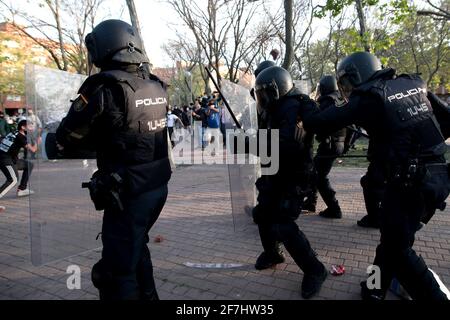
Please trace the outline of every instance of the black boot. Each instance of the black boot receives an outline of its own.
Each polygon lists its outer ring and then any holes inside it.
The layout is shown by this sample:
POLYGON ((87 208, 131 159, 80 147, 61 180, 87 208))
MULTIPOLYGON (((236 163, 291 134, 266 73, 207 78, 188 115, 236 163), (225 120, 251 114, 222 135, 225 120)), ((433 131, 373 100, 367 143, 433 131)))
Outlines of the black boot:
POLYGON ((369 289, 365 280, 360 283, 361 287, 361 294, 362 300, 371 301, 380 301, 385 299, 385 295, 386 293, 384 290, 380 289, 369 289))
POLYGON ((261 253, 257 260, 255 264, 255 268, 258 270, 262 270, 270 268, 276 265, 277 264, 285 262, 285 258, 281 250, 271 253, 269 253, 265 251, 261 253))
POLYGON ((361 227, 368 228, 374 228, 379 229, 380 227, 379 223, 378 221, 374 221, 369 215, 365 215, 361 220, 357 221, 357 225, 361 227))
POLYGON ((307 202, 309 203, 305 203, 302 207, 302 210, 311 212, 315 212, 316 210, 316 203, 312 202, 307 202))
POLYGON ((326 269, 322 264, 318 271, 318 273, 305 273, 303 279, 301 287, 301 292, 302 296, 304 299, 308 299, 317 294, 320 290, 323 283, 327 277, 328 273, 326 269))
POLYGON ((140 300, 151 301, 158 301, 160 300, 158 295, 156 289, 150 292, 141 292, 140 295, 140 300))
POLYGON ((316 212, 317 197, 317 193, 311 193, 304 202, 302 206, 302 210, 312 212, 316 212))
POLYGON ((402 258, 399 262, 398 269, 402 271, 397 273, 397 279, 413 300, 448 300, 448 298, 437 279, 437 277, 428 267, 422 257, 417 255, 414 250, 408 249, 405 253, 399 256, 402 258))
POLYGON ((319 213, 319 216, 326 218, 339 219, 340 219, 342 218, 342 214, 341 210, 339 206, 335 207, 329 207, 319 213))
POLYGON ((287 223, 289 224, 280 225, 279 234, 286 249, 303 272, 304 276, 301 288, 303 298, 307 299, 318 293, 323 283, 327 276, 327 271, 323 264, 317 259, 316 254, 312 249, 308 240, 302 231, 300 231, 298 227, 294 222, 287 223))

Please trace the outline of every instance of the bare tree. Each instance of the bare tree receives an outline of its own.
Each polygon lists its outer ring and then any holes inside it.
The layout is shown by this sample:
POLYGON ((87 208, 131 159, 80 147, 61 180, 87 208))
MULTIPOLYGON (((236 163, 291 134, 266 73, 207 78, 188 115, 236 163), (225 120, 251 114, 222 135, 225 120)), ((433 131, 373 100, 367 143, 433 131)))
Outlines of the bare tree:
MULTIPOLYGON (((233 1, 225 0, 208 0, 206 9, 199 7, 196 1, 188 0, 168 0, 168 2, 175 10, 184 23, 189 29, 194 38, 193 42, 201 49, 201 54, 196 56, 204 60, 197 62, 206 64, 209 69, 213 71, 220 86, 220 80, 222 76, 220 72, 221 61, 224 61, 227 68, 227 78, 231 81, 238 82, 240 70, 245 63, 244 72, 247 72, 270 37, 265 29, 260 26, 254 27, 252 20, 258 9, 257 4, 244 0, 237 0, 233 1)), ((205 81, 207 80, 206 74, 203 74, 205 81)))
POLYGON ((448 38, 450 34, 450 29, 448 24, 446 21, 442 21, 436 28, 436 37, 433 42, 433 47, 434 54, 430 54, 430 47, 425 47, 424 43, 420 38, 419 33, 415 34, 416 38, 416 46, 420 47, 419 53, 421 56, 421 61, 428 71, 427 84, 429 86, 435 75, 440 69, 441 65, 444 61, 448 61, 450 53, 448 42, 448 38))
POLYGON ((191 42, 187 41, 185 35, 177 34, 178 38, 176 40, 172 40, 162 46, 162 47, 169 57, 174 61, 182 61, 185 63, 184 70, 178 70, 178 73, 184 72, 182 77, 179 76, 178 79, 171 79, 177 83, 173 83, 182 88, 187 88, 187 90, 190 94, 193 101, 195 98, 194 91, 195 93, 194 85, 196 84, 192 80, 194 69, 199 70, 201 76, 203 80, 205 87, 209 85, 208 76, 203 68, 202 49, 200 45, 193 45, 191 42), (188 80, 186 76, 185 71, 189 72, 191 78, 188 80), (182 83, 179 83, 181 79, 182 83))
POLYGON ((219 62, 222 50, 221 50, 225 43, 226 37, 230 27, 229 22, 225 22, 220 28, 218 25, 217 16, 217 12, 224 4, 224 2, 217 0, 208 0, 208 3, 206 13, 195 1, 189 0, 168 0, 168 2, 175 10, 184 23, 185 23, 192 33, 195 38, 195 40, 200 46, 208 62, 208 68, 215 71, 217 79, 220 83, 219 62))
POLYGON ((431 9, 422 9, 417 11, 417 15, 428 16, 430 16, 436 19, 441 20, 446 20, 446 21, 450 20, 450 5, 449 1, 444 1, 440 6, 436 4, 435 4, 430 0, 425 1, 431 6, 431 9))
MULTIPOLYGON (((312 31, 311 27, 314 16, 315 7, 312 0, 302 0, 298 1, 294 1, 292 11, 292 23, 284 21, 286 19, 290 19, 286 12, 286 2, 283 11, 279 11, 274 14, 271 12, 269 8, 265 7, 266 14, 269 18, 273 31, 283 43, 286 51, 291 45, 286 43, 288 36, 285 31, 292 32, 292 52, 291 56, 285 52, 285 57, 282 64, 284 68, 289 68, 291 72, 298 73, 299 77, 303 73, 301 61, 302 57, 302 51, 306 51, 306 44, 308 40, 312 35, 312 31), (285 62, 286 58, 293 60, 290 62, 285 62), (292 65, 293 61, 296 61, 296 66, 292 65)), ((287 10, 290 11, 289 4, 288 5, 287 10)))
POLYGON ((356 24, 356 20, 348 20, 347 10, 345 7, 336 17, 331 14, 328 14, 328 35, 323 39, 311 41, 311 33, 306 42, 304 51, 301 57, 301 62, 304 66, 305 73, 313 88, 324 74, 335 74, 339 60, 347 53, 343 51, 343 43, 346 39, 344 38, 347 24, 352 25, 356 24))
POLYGON ((68 61, 75 69, 79 73, 83 73, 87 74, 90 72, 89 67, 87 53, 84 41, 88 31, 94 27, 99 6, 105 1, 103 0, 84 0, 82 1, 76 1, 73 3, 64 3, 64 8, 75 20, 75 27, 71 30, 65 30, 64 34, 68 38, 67 42, 69 46, 67 50, 67 55, 68 61))
POLYGON ((355 4, 359 23, 360 27, 359 33, 360 35, 361 41, 366 52, 370 52, 370 46, 367 40, 366 30, 367 30, 365 14, 364 13, 362 0, 355 0, 355 4))
POLYGON ((262 21, 259 25, 252 27, 251 22, 257 12, 257 6, 248 4, 246 0, 237 0, 233 5, 228 7, 228 16, 231 22, 232 36, 230 40, 231 44, 226 47, 227 50, 222 53, 228 69, 228 79, 233 82, 239 81, 239 72, 248 73, 256 58, 267 45, 275 35, 268 26, 268 21, 262 21), (246 66, 242 68, 242 63, 246 66))
POLYGON ((41 19, 33 12, 29 12, 28 8, 17 8, 3 0, 0 0, 1 5, 8 10, 9 14, 6 18, 20 33, 28 38, 48 52, 58 69, 67 71, 71 65, 78 73, 85 73, 88 71, 87 62, 87 55, 84 40, 89 26, 92 27, 94 23, 98 8, 104 0, 83 0, 79 1, 71 0, 44 0, 39 7, 46 9, 50 14, 51 19, 45 20, 41 19))

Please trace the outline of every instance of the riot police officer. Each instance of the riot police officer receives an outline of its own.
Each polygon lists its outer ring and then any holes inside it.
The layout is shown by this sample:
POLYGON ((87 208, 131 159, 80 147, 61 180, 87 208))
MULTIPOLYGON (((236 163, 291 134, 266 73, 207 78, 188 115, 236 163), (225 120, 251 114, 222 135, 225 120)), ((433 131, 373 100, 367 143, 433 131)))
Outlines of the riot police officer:
POLYGON ((304 272, 301 291, 303 298, 310 298, 318 292, 327 275, 325 267, 317 258, 306 237, 295 222, 301 210, 301 201, 306 182, 304 175, 306 171, 303 167, 310 165, 303 160, 309 156, 309 148, 305 146, 312 142, 312 135, 306 134, 298 117, 299 106, 304 105, 314 109, 315 104, 308 96, 300 94, 294 86, 289 72, 280 67, 274 66, 266 69, 259 74, 255 83, 255 90, 258 112, 261 118, 260 129, 279 129, 279 171, 274 175, 264 175, 256 181, 256 185, 259 192, 258 199, 258 204, 253 213, 254 220, 258 225, 261 241, 264 251, 256 261, 255 268, 259 270, 265 269, 284 261, 284 256, 280 251, 279 242, 283 244, 296 263, 304 272))
POLYGON ((57 140, 61 148, 72 146, 93 145, 96 152, 98 170, 94 175, 89 185, 91 197, 97 209, 104 209, 101 237, 103 244, 102 258, 92 269, 92 281, 99 290, 100 299, 158 299, 153 276, 152 262, 147 244, 149 240, 148 232, 156 221, 165 203, 167 195, 167 184, 171 174, 171 169, 168 154, 168 144, 166 118, 167 95, 163 83, 156 77, 148 73, 142 66, 149 61, 143 53, 143 45, 137 32, 131 25, 119 20, 106 20, 97 25, 85 40, 91 61, 100 69, 100 73, 88 77, 79 90, 79 96, 73 103, 68 114, 63 120, 57 131, 57 140))
MULTIPOLYGON (((337 157, 343 154, 346 134, 346 128, 337 131, 330 135, 318 135, 316 138, 319 142, 316 156, 314 158, 314 167, 316 171, 316 184, 312 195, 313 203, 309 204, 315 206, 317 199, 317 191, 319 192, 327 207, 327 208, 319 213, 320 216, 327 218, 342 218, 342 213, 338 201, 335 196, 336 193, 332 187, 328 178, 330 172, 334 162, 337 157)), ((318 100, 320 110, 324 111, 329 108, 343 107, 344 102, 340 97, 336 79, 333 75, 326 75, 320 79, 317 90, 319 95, 318 100)))
POLYGON ((312 108, 302 108, 300 113, 307 129, 317 129, 322 132, 333 131, 353 123, 365 128, 370 137, 370 152, 384 168, 387 181, 382 203, 381 230, 380 243, 377 248, 374 263, 381 271, 381 288, 370 289, 366 281, 361 283, 363 299, 383 299, 393 277, 397 278, 413 299, 447 299, 422 257, 418 256, 412 248, 417 227, 420 221, 428 221, 438 207, 442 209, 444 200, 448 195, 450 185, 444 155, 446 148, 444 140, 428 99, 425 83, 416 75, 397 75, 393 69, 382 69, 379 60, 372 54, 365 52, 359 52, 350 55, 342 60, 338 66, 337 73, 338 83, 342 92, 350 100, 345 108, 329 109, 323 112, 318 112, 312 108))

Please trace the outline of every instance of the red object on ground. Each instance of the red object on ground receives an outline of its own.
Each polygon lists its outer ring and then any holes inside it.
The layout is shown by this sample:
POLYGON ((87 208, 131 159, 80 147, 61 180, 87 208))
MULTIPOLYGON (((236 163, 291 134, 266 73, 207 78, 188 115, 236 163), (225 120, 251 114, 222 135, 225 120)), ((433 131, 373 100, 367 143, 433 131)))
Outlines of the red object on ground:
POLYGON ((2 206, 0 206, 0 212, 2 212, 6 210, 6 207, 2 206))
POLYGON ((157 235, 154 239, 154 242, 159 243, 163 241, 164 239, 161 235, 157 235))
POLYGON ((332 265, 331 274, 336 276, 343 275, 345 272, 345 267, 342 265, 332 265))

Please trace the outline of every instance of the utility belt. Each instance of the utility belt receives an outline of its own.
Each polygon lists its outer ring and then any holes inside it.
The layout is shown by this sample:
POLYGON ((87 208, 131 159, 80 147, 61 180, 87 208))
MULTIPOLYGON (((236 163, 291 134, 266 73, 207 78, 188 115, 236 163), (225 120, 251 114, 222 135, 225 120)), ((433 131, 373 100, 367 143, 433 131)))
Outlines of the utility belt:
POLYGON ((416 186, 423 193, 426 209, 424 216, 420 220, 426 224, 432 217, 437 209, 443 211, 446 207, 446 200, 450 193, 450 164, 446 163, 421 163, 416 159, 410 159, 406 167, 398 167, 393 170, 393 180, 400 183, 405 187, 411 187, 416 186))
POLYGON ((120 196, 123 191, 123 180, 121 176, 116 172, 110 173, 99 170, 94 173, 89 182, 82 182, 82 188, 88 188, 89 190, 90 196, 94 204, 96 210, 103 210, 107 207, 113 207, 117 208, 121 211, 125 210, 124 209, 120 196))
POLYGON ((393 182, 399 183, 405 187, 411 187, 419 184, 421 179, 424 175, 425 171, 425 167, 424 164, 419 164, 419 160, 416 158, 412 159, 409 159, 406 165, 397 165, 393 167, 390 171, 390 177, 393 182))

